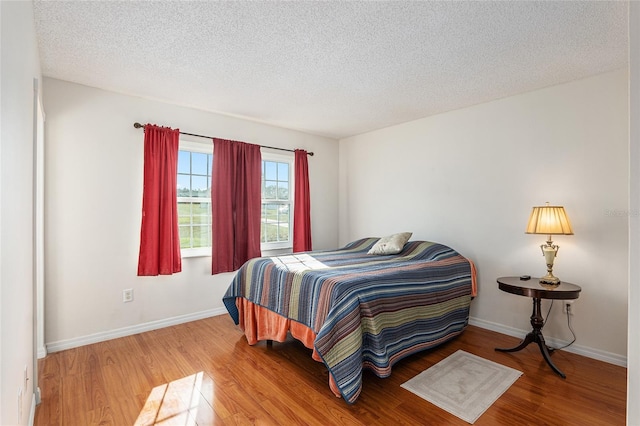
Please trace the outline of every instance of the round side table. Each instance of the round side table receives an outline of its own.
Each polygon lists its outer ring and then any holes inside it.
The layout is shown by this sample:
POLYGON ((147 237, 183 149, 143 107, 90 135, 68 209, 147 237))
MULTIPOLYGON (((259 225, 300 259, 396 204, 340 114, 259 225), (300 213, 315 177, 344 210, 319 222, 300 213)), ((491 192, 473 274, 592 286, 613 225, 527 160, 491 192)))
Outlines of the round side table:
POLYGON ((567 378, 565 374, 555 366, 550 357, 554 349, 547 346, 541 330, 544 324, 544 320, 541 313, 541 299, 553 299, 568 300, 577 299, 581 291, 581 287, 572 283, 562 282, 556 286, 544 286, 539 283, 539 278, 532 278, 528 280, 522 280, 518 277, 501 277, 497 279, 500 290, 517 295, 531 297, 533 300, 533 311, 530 318, 531 320, 532 329, 518 345, 512 348, 494 348, 498 351, 509 352, 515 352, 521 350, 531 343, 537 343, 545 360, 552 369, 563 378, 567 378))

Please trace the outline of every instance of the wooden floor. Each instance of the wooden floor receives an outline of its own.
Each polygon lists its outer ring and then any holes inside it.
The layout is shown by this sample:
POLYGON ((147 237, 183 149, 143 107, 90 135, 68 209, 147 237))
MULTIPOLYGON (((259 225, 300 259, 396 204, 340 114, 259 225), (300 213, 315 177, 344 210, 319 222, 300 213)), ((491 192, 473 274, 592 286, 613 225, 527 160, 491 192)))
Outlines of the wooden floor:
POLYGON ((416 354, 402 360, 395 365, 391 377, 382 380, 365 371, 363 390, 355 404, 351 405, 333 395, 328 386, 328 374, 322 364, 312 360, 310 351, 294 340, 267 346, 264 342, 249 347, 240 331, 226 314, 202 320, 51 354, 39 363, 42 403, 36 408, 35 425, 132 425, 136 424, 189 425, 234 424, 287 425, 291 424, 326 425, 468 425, 463 421, 399 387, 402 383, 460 349, 522 371, 523 375, 476 421, 475 425, 625 425, 626 369, 563 351, 552 354, 556 365, 568 375, 566 381, 553 373, 543 360, 535 344, 512 354, 495 352, 494 347, 516 345, 518 339, 471 326, 459 337, 435 349, 416 354))

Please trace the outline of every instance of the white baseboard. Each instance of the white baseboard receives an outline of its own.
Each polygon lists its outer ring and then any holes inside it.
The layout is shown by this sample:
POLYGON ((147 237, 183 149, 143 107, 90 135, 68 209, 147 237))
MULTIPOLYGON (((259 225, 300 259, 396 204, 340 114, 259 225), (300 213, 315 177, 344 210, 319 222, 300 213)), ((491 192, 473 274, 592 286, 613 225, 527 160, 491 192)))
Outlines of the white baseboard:
POLYGON ((219 315, 227 313, 225 307, 213 309, 179 316, 126 327, 76 338, 46 343, 45 348, 45 354, 48 352, 55 352, 118 338, 167 327, 219 315))
POLYGON ((47 350, 46 346, 42 346, 37 348, 37 358, 40 359, 44 358, 47 354, 47 350))
MULTIPOLYGON (((562 350, 605 362, 627 368, 627 357, 612 353, 595 349, 574 344, 562 350)), ((472 317, 470 317, 469 324, 482 328, 501 333, 510 336, 522 338, 531 330, 523 330, 514 328, 472 317)), ((570 343, 567 341, 545 337, 545 340, 550 347, 560 347, 570 343)))
MULTIPOLYGON (((197 320, 227 313, 226 309, 223 307, 136 325, 94 334, 77 338, 47 343, 43 351, 44 355, 48 352, 56 352, 112 339, 131 335, 197 320)), ((562 350, 627 368, 627 357, 612 353, 574 344, 562 350)), ((476 318, 470 317, 469 324, 507 335, 522 338, 531 330, 523 330, 476 318)), ((567 344, 570 342, 552 338, 544 338, 551 347, 559 347, 567 344)), ((40 355, 40 349, 37 354, 40 355)))

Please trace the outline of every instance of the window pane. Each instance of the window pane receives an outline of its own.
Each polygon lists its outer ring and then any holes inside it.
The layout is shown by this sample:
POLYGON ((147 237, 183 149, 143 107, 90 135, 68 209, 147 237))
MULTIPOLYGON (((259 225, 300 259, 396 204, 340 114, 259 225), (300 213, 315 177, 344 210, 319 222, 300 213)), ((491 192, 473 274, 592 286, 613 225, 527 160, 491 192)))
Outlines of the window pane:
POLYGON ((191 243, 191 227, 189 226, 179 226, 180 247, 184 249, 185 248, 191 248, 190 241, 191 243))
POLYGON ((265 161, 264 164, 265 165, 264 178, 266 180, 276 180, 277 178, 277 169, 276 164, 275 162, 265 161))
POLYGON ((275 222, 277 221, 278 209, 279 206, 276 204, 265 204, 264 212, 264 221, 267 222, 275 222))
POLYGON ((210 192, 208 186, 208 178, 205 176, 199 176, 193 175, 191 179, 192 179, 192 197, 210 197, 210 192))
POLYGON ((179 202, 177 206, 178 208, 178 224, 181 225, 187 225, 187 226, 191 224, 191 204, 187 203, 179 202))
POLYGON ((190 216, 191 214, 191 203, 187 202, 179 202, 177 203, 178 211, 178 216, 190 216))
POLYGON ((289 164, 287 163, 277 163, 278 171, 278 180, 283 181, 288 181, 289 179, 289 164))
POLYGON ((209 247, 211 246, 210 237, 209 239, 210 231, 210 227, 206 225, 197 225, 192 227, 193 233, 193 248, 209 247))
POLYGON ((274 199, 274 201, 277 197, 277 182, 275 181, 265 181, 264 189, 263 198, 268 199, 274 199))
POLYGON ((178 173, 189 174, 190 174, 190 152, 186 151, 179 151, 178 156, 178 173))
POLYGON ((288 241, 289 235, 289 227, 287 222, 280 222, 278 228, 278 241, 288 241))
POLYGON ((192 204, 193 215, 204 215, 209 216, 210 214, 210 202, 198 202, 192 204))
POLYGON ((265 237, 264 242, 278 242, 277 235, 278 237, 277 232, 278 228, 277 224, 265 224, 265 237))
POLYGON ((187 197, 191 196, 190 189, 190 177, 191 176, 187 175, 178 174, 177 179, 177 196, 180 197, 187 197))
POLYGON ((290 207, 287 203, 287 205, 281 205, 278 210, 279 212, 279 221, 282 222, 289 222, 289 217, 290 207))
POLYGON ((261 237, 261 243, 265 242, 265 206, 263 203, 261 206, 261 229, 260 233, 261 237))
POLYGON ((209 216, 207 215, 194 215, 192 219, 192 223, 196 225, 209 224, 209 216))
POLYGON ((207 164, 208 162, 207 157, 208 155, 204 153, 191 152, 192 169, 191 173, 194 174, 207 176, 207 164))
POLYGON ((278 183, 278 187, 277 196, 279 200, 288 200, 289 198, 289 186, 288 182, 284 182, 280 181, 278 183))

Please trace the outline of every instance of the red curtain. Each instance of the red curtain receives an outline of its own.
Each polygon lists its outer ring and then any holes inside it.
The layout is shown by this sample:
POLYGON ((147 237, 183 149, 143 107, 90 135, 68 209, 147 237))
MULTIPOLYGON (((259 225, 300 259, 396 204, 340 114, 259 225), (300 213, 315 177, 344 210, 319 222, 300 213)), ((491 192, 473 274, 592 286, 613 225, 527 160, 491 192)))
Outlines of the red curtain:
POLYGON ((261 172, 262 168, 260 146, 246 143, 215 138, 214 143, 214 159, 211 194, 212 198, 212 274, 235 271, 245 262, 252 258, 261 256, 260 245, 261 205, 261 172))
POLYGON ((181 259, 179 233, 178 229, 176 189, 177 185, 177 165, 179 145, 179 131, 153 125, 147 124, 144 131, 144 167, 143 190, 142 216, 138 272, 139 276, 169 275, 181 271, 181 259))
POLYGON ((307 151, 303 150, 295 150, 295 187, 294 210, 293 239, 293 252, 309 251, 312 250, 311 230, 310 209, 310 197, 308 171, 308 166, 307 151))

